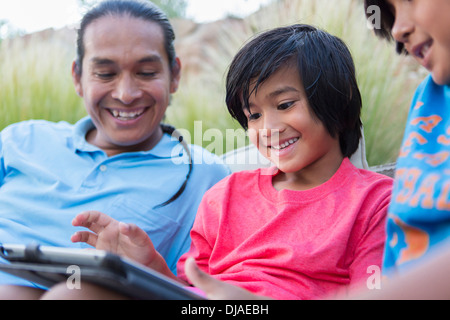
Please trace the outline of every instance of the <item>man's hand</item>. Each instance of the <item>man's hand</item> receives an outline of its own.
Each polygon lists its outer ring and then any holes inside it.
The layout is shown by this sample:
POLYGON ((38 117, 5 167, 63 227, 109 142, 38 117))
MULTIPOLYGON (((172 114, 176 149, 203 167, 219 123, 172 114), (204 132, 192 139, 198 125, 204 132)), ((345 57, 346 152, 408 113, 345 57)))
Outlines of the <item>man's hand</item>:
POLYGON ((142 264, 147 266, 151 266, 153 261, 159 256, 146 232, 134 224, 127 224, 117 221, 105 214, 97 211, 86 211, 76 216, 72 221, 72 225, 87 228, 93 232, 85 231, 80 231, 75 233, 71 238, 71 242, 84 242, 100 250, 105 250, 116 254, 125 256, 142 264))

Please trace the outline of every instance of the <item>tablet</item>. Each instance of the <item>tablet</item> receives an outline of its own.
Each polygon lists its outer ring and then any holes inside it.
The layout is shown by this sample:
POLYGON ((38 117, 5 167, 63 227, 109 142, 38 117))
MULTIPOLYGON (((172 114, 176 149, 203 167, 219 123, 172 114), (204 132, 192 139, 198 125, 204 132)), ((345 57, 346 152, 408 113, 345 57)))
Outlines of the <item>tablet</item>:
POLYGON ((78 281, 82 287, 82 282, 89 282, 115 291, 133 299, 150 300, 203 300, 205 299, 181 284, 149 268, 125 258, 102 250, 66 248, 43 246, 36 244, 25 245, 9 244, 0 244, 0 256, 10 263, 0 263, 0 270, 38 284, 48 288, 58 283, 65 282, 72 286, 71 289, 77 290, 73 286, 78 281), (79 279, 74 278, 79 275, 79 279))

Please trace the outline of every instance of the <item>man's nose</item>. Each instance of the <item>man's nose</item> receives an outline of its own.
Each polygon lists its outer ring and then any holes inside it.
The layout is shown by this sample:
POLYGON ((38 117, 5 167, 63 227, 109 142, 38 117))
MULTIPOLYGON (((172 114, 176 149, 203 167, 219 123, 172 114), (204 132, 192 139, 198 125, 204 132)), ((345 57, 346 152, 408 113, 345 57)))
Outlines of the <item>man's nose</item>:
POLYGON ((132 76, 128 75, 124 75, 119 78, 116 86, 112 94, 112 97, 120 101, 126 105, 130 104, 134 101, 142 96, 142 91, 137 82, 132 76))

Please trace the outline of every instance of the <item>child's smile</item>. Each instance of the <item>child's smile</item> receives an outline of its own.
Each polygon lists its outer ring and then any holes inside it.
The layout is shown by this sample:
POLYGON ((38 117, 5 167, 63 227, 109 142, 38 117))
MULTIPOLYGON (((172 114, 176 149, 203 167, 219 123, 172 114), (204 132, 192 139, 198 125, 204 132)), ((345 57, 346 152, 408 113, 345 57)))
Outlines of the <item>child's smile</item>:
POLYGON ((392 30, 392 34, 395 40, 403 44, 408 52, 423 66, 432 73, 433 78, 436 83, 441 85, 450 84, 450 19, 447 18, 450 11, 450 1, 446 0, 417 0, 413 1, 387 0, 390 4, 392 12, 395 17, 395 21, 392 30), (437 25, 436 21, 443 21, 437 25))
MULTIPOLYGON (((249 110, 244 110, 248 120, 248 127, 250 139, 264 156, 273 162, 286 175, 297 175, 301 172, 305 173, 312 168, 320 172, 328 172, 331 167, 338 167, 343 158, 340 148, 338 137, 333 138, 320 120, 316 117, 311 109, 298 73, 296 69, 287 64, 281 67, 259 86, 256 92, 249 97, 249 110)), ((323 177, 319 177, 321 182, 323 177)))
POLYGON ((273 149, 278 150, 283 150, 291 146, 299 140, 299 138, 297 137, 295 138, 289 139, 284 142, 279 143, 281 144, 269 146, 273 149))

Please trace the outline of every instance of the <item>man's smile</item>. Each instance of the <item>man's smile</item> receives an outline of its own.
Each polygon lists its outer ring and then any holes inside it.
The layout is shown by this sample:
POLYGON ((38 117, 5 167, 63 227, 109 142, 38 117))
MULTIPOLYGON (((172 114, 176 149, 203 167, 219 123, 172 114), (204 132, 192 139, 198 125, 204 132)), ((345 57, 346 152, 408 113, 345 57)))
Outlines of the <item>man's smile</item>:
POLYGON ((113 109, 107 108, 107 109, 112 116, 118 120, 127 121, 136 119, 142 115, 148 108, 142 108, 130 110, 113 109))

